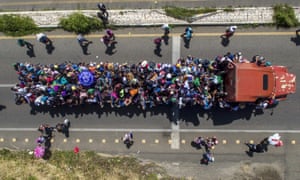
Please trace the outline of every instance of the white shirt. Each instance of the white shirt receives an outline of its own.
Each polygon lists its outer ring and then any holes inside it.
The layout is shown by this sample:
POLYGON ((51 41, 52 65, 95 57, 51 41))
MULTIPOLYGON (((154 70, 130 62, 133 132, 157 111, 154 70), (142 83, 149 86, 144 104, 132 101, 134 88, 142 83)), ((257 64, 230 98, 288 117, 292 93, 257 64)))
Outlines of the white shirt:
POLYGON ((229 32, 235 32, 235 31, 237 28, 237 26, 231 26, 228 28, 229 32))
POLYGON ((41 38, 47 36, 43 33, 40 33, 36 34, 36 37, 39 42, 41 38))

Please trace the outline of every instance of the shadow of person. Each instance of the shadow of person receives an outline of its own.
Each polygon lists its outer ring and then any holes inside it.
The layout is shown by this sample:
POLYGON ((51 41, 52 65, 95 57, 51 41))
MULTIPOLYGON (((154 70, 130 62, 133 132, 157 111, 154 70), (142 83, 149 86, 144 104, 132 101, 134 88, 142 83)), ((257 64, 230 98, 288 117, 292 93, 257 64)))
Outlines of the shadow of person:
POLYGON ((157 37, 159 38, 154 39, 155 49, 154 50, 154 54, 160 57, 162 57, 161 52, 161 47, 163 39, 162 37, 157 37))
POLYGON ((46 149, 50 149, 52 144, 51 143, 51 138, 46 137, 45 139, 46 139, 45 143, 45 147, 46 149))
POLYGON ((188 49, 190 48, 190 39, 184 38, 183 37, 184 43, 184 47, 188 49))
POLYGON ((169 38, 168 34, 165 34, 161 37, 165 45, 168 45, 169 43, 169 38))
POLYGON ((224 47, 228 46, 230 42, 229 38, 225 37, 222 37, 221 35, 221 43, 224 47))
POLYGON ((157 44, 154 50, 154 54, 160 57, 162 57, 161 50, 161 44, 157 44))
POLYGON ((31 58, 36 57, 35 54, 34 50, 32 49, 28 49, 26 52, 27 55, 31 58))
POLYGON ((106 46, 106 49, 105 54, 112 55, 116 53, 117 52, 115 44, 116 46, 117 42, 115 41, 113 42, 109 45, 106 46))
POLYGON ((86 55, 90 55, 90 53, 88 51, 88 46, 81 46, 83 54, 86 55))
POLYGON ((291 37, 291 41, 295 43, 296 46, 299 46, 300 44, 300 36, 298 35, 295 37, 291 37))
POLYGON ((127 148, 128 149, 132 148, 131 147, 134 143, 134 141, 126 141, 124 142, 127 148))
POLYGON ((51 150, 48 148, 46 148, 45 151, 45 153, 43 157, 44 160, 49 160, 51 158, 52 154, 51 150))
POLYGON ((245 151, 245 152, 249 157, 253 157, 254 153, 251 151, 245 151))
POLYGON ((52 41, 48 41, 50 42, 46 43, 46 49, 48 54, 52 54, 55 49, 54 45, 53 47, 53 42, 52 41))
POLYGON ((201 145, 193 141, 191 141, 191 145, 192 147, 198 149, 196 150, 202 149, 201 145))
POLYGON ((0 111, 7 108, 6 107, 6 106, 0 105, 0 111))
POLYGON ((69 127, 66 127, 63 132, 63 133, 67 139, 69 136, 69 127))

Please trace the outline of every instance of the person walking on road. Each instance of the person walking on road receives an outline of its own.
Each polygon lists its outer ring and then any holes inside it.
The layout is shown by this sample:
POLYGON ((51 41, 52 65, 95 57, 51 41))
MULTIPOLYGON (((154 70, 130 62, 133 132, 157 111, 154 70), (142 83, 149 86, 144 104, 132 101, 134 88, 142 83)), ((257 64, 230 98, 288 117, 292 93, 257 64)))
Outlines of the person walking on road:
POLYGON ((102 3, 98 3, 97 6, 100 11, 100 12, 97 13, 97 16, 101 19, 104 26, 105 28, 108 23, 108 20, 109 14, 108 14, 106 6, 102 3))
POLYGON ((221 44, 224 46, 228 46, 230 41, 229 38, 233 36, 237 28, 237 26, 229 26, 231 27, 227 27, 225 31, 225 33, 220 36, 222 39, 221 44))
POLYGON ((123 138, 122 137, 123 142, 126 146, 128 149, 132 146, 134 142, 133 139, 133 134, 130 130, 130 132, 126 133, 125 134, 123 138))
POLYGON ((193 36, 193 30, 191 26, 189 26, 185 28, 185 32, 182 34, 181 35, 182 39, 183 37, 184 42, 184 46, 187 48, 191 47, 190 46, 190 42, 193 36))
POLYGON ((78 42, 81 48, 82 48, 83 54, 87 55, 91 54, 88 52, 88 46, 93 43, 93 42, 86 39, 82 34, 78 34, 77 39, 78 42))
POLYGON ((35 57, 34 48, 33 49, 33 44, 29 43, 31 42, 26 41, 23 39, 18 39, 17 42, 20 47, 26 47, 27 49, 27 55, 30 57, 35 57))
POLYGON ((55 49, 53 45, 53 43, 51 39, 49 39, 47 35, 43 33, 39 33, 35 35, 37 36, 36 37, 38 41, 44 44, 45 44, 46 49, 48 54, 52 54, 53 50, 55 49))
POLYGON ((237 26, 230 26, 225 30, 225 34, 222 35, 223 37, 228 38, 232 37, 234 34, 237 28, 237 26))
POLYGON ((106 47, 106 49, 105 53, 111 55, 115 53, 116 52, 115 50, 116 46, 114 45, 118 42, 116 41, 115 40, 115 36, 112 30, 108 29, 106 30, 106 34, 99 40, 104 43, 106 47))
POLYGON ((163 24, 161 28, 163 29, 164 33, 162 37, 163 41, 165 44, 166 45, 168 45, 169 39, 170 28, 168 24, 163 24))
POLYGON ((249 143, 245 143, 245 145, 249 148, 248 151, 245 152, 249 155, 248 156, 252 157, 253 155, 253 153, 262 153, 267 152, 267 150, 264 144, 259 143, 257 144, 249 143))
POLYGON ((69 133, 70 121, 67 119, 65 119, 63 123, 58 123, 56 126, 56 130, 59 132, 63 133, 65 136, 66 137, 68 138, 69 137, 69 133))

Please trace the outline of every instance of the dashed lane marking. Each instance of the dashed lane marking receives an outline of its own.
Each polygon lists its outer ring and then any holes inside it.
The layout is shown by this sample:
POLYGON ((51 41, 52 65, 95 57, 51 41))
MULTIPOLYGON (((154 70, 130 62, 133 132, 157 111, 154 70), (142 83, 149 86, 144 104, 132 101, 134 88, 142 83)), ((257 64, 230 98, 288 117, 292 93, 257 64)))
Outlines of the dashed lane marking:
POLYGON ((4 142, 4 138, 0 138, 0 142, 4 142))
POLYGON ((119 139, 115 139, 115 142, 116 144, 119 143, 119 139))
POLYGON ((227 144, 227 140, 222 140, 223 145, 224 144, 227 144))
POLYGON ((155 139, 155 143, 158 144, 159 143, 159 139, 155 139))
POLYGON ((250 144, 254 144, 254 141, 252 140, 249 141, 250 144))
POLYGON ((93 139, 89 139, 89 143, 93 143, 93 139))
POLYGON ((30 139, 26 138, 24 140, 26 143, 30 141, 28 140, 30 139))
POLYGON ((63 141, 65 143, 68 141, 65 137, 63 141))
POLYGON ((16 138, 12 138, 12 142, 16 142, 16 138))
POLYGON ((182 139, 181 142, 182 144, 186 144, 186 140, 182 139))
POLYGON ((293 140, 292 139, 291 144, 295 145, 297 143, 295 142, 297 141, 293 140))
POLYGON ((141 142, 144 144, 146 143, 146 140, 144 139, 143 138, 141 142))
POLYGON ((106 143, 106 139, 102 139, 102 143, 105 144, 106 143))
POLYGON ((236 140, 236 144, 240 144, 240 140, 236 140))

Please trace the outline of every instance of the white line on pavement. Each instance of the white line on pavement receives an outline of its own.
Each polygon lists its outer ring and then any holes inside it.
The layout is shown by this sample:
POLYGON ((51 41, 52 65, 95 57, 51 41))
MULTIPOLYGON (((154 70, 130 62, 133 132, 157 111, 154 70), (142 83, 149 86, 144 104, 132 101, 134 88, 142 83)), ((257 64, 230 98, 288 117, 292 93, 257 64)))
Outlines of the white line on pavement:
MULTIPOLYGON (((179 133, 180 127, 178 122, 179 116, 178 108, 172 108, 173 113, 174 113, 173 119, 174 123, 176 121, 177 123, 176 124, 172 123, 171 126, 171 149, 180 149, 180 131, 179 133), (175 112, 176 111, 178 112, 175 112)), ((180 56, 180 37, 178 36, 173 36, 172 39, 172 64, 176 64, 178 59, 180 56)))
POLYGON ((6 88, 9 87, 13 87, 17 84, 0 84, 0 88, 2 87, 6 88))
POLYGON ((180 37, 178 36, 172 36, 172 64, 176 64, 176 63, 178 59, 179 57, 180 59, 180 37))
MULTIPOLYGON (((300 130, 250 130, 244 129, 246 130, 236 129, 177 129, 179 130, 171 129, 129 129, 103 128, 70 128, 70 131, 75 132, 130 132, 128 131, 137 132, 142 132, 157 133, 162 132, 160 133, 166 132, 170 132, 170 133, 174 131, 188 133, 200 133, 204 132, 229 133, 291 133, 300 134, 300 130)), ((17 131, 27 132, 37 131, 37 128, 0 128, 0 132, 17 131)))

